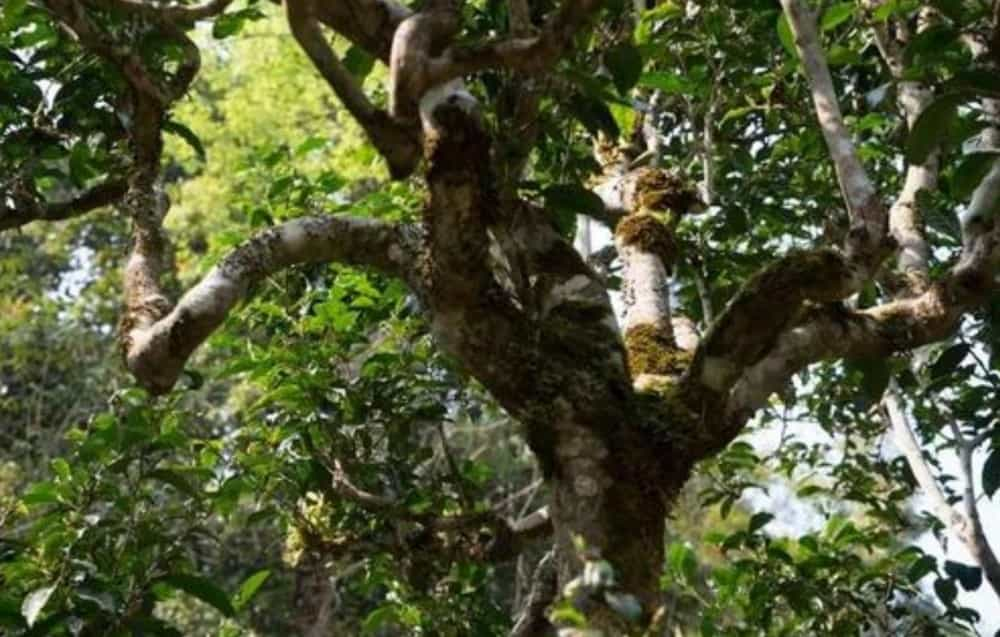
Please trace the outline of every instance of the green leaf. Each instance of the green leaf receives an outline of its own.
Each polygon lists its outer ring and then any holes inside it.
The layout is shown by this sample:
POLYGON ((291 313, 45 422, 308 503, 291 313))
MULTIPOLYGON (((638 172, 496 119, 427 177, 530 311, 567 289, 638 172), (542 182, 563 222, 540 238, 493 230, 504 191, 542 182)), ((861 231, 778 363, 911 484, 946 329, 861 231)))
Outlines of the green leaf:
POLYGON ((233 598, 232 603, 234 609, 238 611, 245 607, 248 602, 252 599, 271 574, 271 570, 265 569, 255 573, 246 579, 240 586, 233 598))
POLYGON ((1000 159, 1000 152, 979 152, 966 155, 952 173, 950 184, 950 193, 953 198, 959 200, 967 200, 989 172, 994 162, 1000 159))
POLYGON ((964 590, 969 591, 973 591, 979 588, 982 583, 982 572, 981 568, 967 565, 949 560, 950 561, 946 561, 944 569, 947 574, 958 580, 964 590))
POLYGON ((643 60, 639 50, 630 43, 622 43, 607 50, 604 55, 604 62, 611 74, 614 83, 620 94, 624 95, 636 85, 642 72, 643 60))
POLYGON ((56 585, 52 585, 34 590, 25 597, 21 606, 21 613, 29 627, 34 625, 43 609, 56 589, 56 585))
POLYGON ((772 514, 765 512, 760 512, 753 515, 750 520, 748 526, 748 532, 752 534, 759 530, 773 520, 775 516, 772 514))
POLYGON ((198 136, 189 128, 185 125, 175 120, 169 120, 162 125, 164 131, 178 136, 189 145, 201 161, 206 161, 206 151, 198 136))
POLYGON ((934 149, 938 146, 957 115, 958 106, 966 101, 966 97, 960 94, 953 93, 938 97, 922 111, 911 129, 906 143, 905 156, 908 163, 912 165, 918 165, 923 164, 934 149))
POLYGON ((681 542, 674 542, 668 547, 667 562, 673 572, 679 577, 686 581, 692 581, 697 569, 697 559, 693 550, 685 544, 681 542))
POLYGON ((1000 486, 1000 449, 993 449, 983 466, 982 475, 982 485, 984 493, 989 497, 993 496, 1000 486))
POLYGON ((573 114, 590 133, 595 136, 602 132, 612 139, 618 139, 620 132, 617 123, 607 104, 602 100, 580 94, 578 94, 570 101, 569 108, 573 114))
POLYGON ((959 72, 945 84, 945 89, 949 91, 962 92, 985 95, 992 97, 1000 97, 1000 76, 996 72, 984 69, 972 69, 959 72))
POLYGON ((820 22, 820 27, 823 32, 829 31, 835 28, 853 16, 856 5, 852 2, 844 2, 833 5, 824 12, 820 22))
POLYGON ((865 396, 873 402, 879 401, 888 385, 891 375, 891 370, 888 362, 884 359, 864 359, 856 362, 857 369, 862 373, 861 388, 865 396))
POLYGON ((298 157, 309 154, 310 152, 324 148, 327 143, 327 138, 316 136, 311 136, 298 145, 294 150, 293 154, 298 157))
POLYGON ((907 571, 907 577, 911 583, 915 583, 927 575, 936 570, 937 561, 936 558, 930 555, 923 555, 912 564, 907 571))
POLYGON ((22 13, 27 4, 27 0, 6 0, 3 9, 4 18, 11 22, 22 13))
POLYGON ((146 473, 145 478, 158 480, 167 484, 173 487, 179 492, 192 497, 196 498, 200 497, 198 490, 194 488, 186 478, 178 472, 168 469, 155 469, 146 473))
POLYGON ((22 503, 28 506, 44 504, 53 504, 61 502, 61 494, 59 488, 54 484, 50 482, 43 482, 32 485, 21 498, 22 503))
POLYGON ((950 373, 964 360, 970 349, 969 345, 961 343, 952 346, 944 350, 930 368, 929 372, 931 380, 935 380, 944 376, 950 373))
POLYGON ((219 39, 223 39, 239 33, 248 21, 256 20, 264 17, 263 13, 257 9, 253 8, 247 8, 238 11, 221 15, 215 20, 212 30, 213 37, 219 39))
POLYGON ((159 582, 191 595, 214 607, 227 617, 231 617, 236 613, 228 595, 213 583, 205 578, 188 574, 175 574, 160 578, 159 582))
POLYGON ((795 38, 785 14, 781 13, 779 16, 776 27, 779 40, 786 51, 793 60, 798 60, 798 53, 795 44, 795 38))
POLYGON ((958 594, 957 586, 953 580, 938 578, 934 584, 934 589, 939 599, 948 607, 952 606, 958 594))
POLYGON ((343 59, 344 66, 360 81, 364 80, 370 73, 374 66, 375 58, 359 47, 351 46, 346 52, 343 59))
POLYGON ((70 176, 75 185, 81 188, 85 186, 88 181, 98 174, 92 167, 91 151, 88 145, 83 141, 78 141, 73 147, 71 151, 69 160, 70 176))
POLYGON ((673 73, 661 71, 657 72, 642 73, 638 81, 639 85, 649 88, 660 90, 667 94, 676 95, 687 95, 694 94, 697 89, 697 85, 686 77, 673 73))
POLYGON ((70 466, 66 460, 62 458, 56 458, 51 461, 50 465, 54 473, 62 480, 68 480, 71 476, 71 470, 70 466))

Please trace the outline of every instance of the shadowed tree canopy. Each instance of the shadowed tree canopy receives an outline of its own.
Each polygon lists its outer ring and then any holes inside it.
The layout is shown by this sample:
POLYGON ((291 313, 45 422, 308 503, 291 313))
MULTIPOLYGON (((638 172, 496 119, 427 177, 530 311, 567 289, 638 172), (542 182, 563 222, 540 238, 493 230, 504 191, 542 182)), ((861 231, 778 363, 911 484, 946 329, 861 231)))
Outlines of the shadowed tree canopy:
POLYGON ((958 588, 1000 591, 1000 570, 980 508, 1000 485, 997 332, 1000 302, 1000 2, 740 0, 725 3, 570 0, 324 0, 165 2, 154 0, 5 0, 0 30, 0 301, 4 303, 0 393, 5 455, 26 474, 0 506, 0 618, 16 634, 171 634, 170 603, 190 594, 232 619, 254 609, 246 629, 262 634, 588 634, 888 634, 972 629, 981 618, 958 598, 958 588), (705 541, 716 548, 697 558, 673 520, 752 505, 742 494, 777 477, 828 503, 825 530, 787 542, 765 532, 774 510, 705 541), (969 557, 943 564, 909 544, 925 528, 955 539, 969 557), (742 435, 779 424, 781 441, 764 456, 742 435), (47 427, 70 445, 31 451, 47 427), (270 576, 290 590, 250 604, 270 576), (219 585, 228 559, 251 571, 219 585), (933 602, 919 582, 934 571, 933 602), (116 340, 121 363, 104 361, 116 340))

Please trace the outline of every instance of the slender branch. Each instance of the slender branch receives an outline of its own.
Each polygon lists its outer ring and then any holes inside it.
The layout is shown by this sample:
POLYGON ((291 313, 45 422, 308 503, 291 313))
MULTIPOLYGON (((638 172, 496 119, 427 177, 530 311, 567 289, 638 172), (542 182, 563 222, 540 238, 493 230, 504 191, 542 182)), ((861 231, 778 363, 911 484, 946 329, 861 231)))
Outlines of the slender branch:
POLYGON ((390 55, 392 36, 400 24, 413 14, 409 9, 393 0, 339 0, 335 2, 320 2, 314 6, 315 15, 322 23, 381 61, 388 63, 390 55))
POLYGON ((847 247, 851 256, 865 261, 872 271, 877 267, 883 248, 887 218, 875 188, 859 158, 849 131, 845 125, 830 72, 819 39, 816 13, 808 8, 803 0, 780 0, 795 38, 795 44, 809 82, 817 117, 830 155, 833 161, 845 203, 853 226, 847 247))
POLYGON ((375 107, 368 99, 354 77, 337 57, 324 38, 319 25, 315 0, 287 0, 286 13, 291 32, 318 71, 351 114, 363 128, 374 146, 387 161, 393 177, 402 178, 412 173, 420 158, 420 149, 419 131, 411 126, 402 126, 392 120, 387 113, 375 107))
POLYGON ((560 7, 548 17, 537 36, 531 37, 515 37, 470 45, 461 45, 450 47, 441 55, 429 62, 427 80, 429 85, 435 85, 459 77, 491 68, 504 68, 534 74, 541 74, 552 68, 570 45, 581 28, 586 25, 602 4, 600 0, 564 0, 560 7))
POLYGON ((921 489, 930 500, 935 513, 955 534, 967 548, 984 573, 996 594, 1000 597, 1000 564, 985 535, 975 497, 972 463, 972 453, 975 448, 964 435, 956 422, 949 421, 954 437, 964 483, 963 498, 964 514, 957 511, 948 501, 929 467, 920 444, 914 434, 896 387, 893 381, 883 398, 884 412, 893 432, 895 442, 906 459, 921 489))
POLYGON ((557 576, 554 553, 550 550, 539 562, 532 576, 532 587, 509 637, 543 637, 550 634, 553 628, 546 615, 547 608, 554 601, 557 591, 557 576))
POLYGON ((95 209, 113 204, 123 196, 128 188, 124 179, 109 179, 68 200, 45 203, 17 198, 13 200, 13 206, 5 205, 0 213, 0 231, 22 226, 33 221, 60 221, 80 216, 95 209))
POLYGON ((154 393, 164 393, 173 386, 192 352, 221 324, 230 309, 244 296, 255 281, 293 264, 335 261, 350 265, 369 266, 405 279, 412 275, 407 228, 374 220, 340 216, 300 217, 264 232, 235 249, 216 266, 167 313, 168 304, 158 286, 149 282, 158 279, 155 274, 143 275, 153 269, 158 257, 155 241, 137 241, 126 272, 126 312, 123 318, 123 347, 128 368, 144 386, 154 393))
POLYGON ((970 523, 968 519, 952 507, 934 476, 924 455, 921 445, 915 436, 910 425, 894 381, 883 397, 882 404, 886 418, 892 431, 895 444, 903 454, 922 491, 929 499, 936 516, 953 529, 960 537, 964 537, 970 523))

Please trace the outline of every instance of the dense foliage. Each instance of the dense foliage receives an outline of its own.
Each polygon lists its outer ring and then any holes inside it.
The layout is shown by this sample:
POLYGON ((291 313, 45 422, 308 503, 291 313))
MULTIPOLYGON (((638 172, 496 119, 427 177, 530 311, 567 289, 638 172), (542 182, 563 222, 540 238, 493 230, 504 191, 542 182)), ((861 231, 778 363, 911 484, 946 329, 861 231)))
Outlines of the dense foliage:
MULTIPOLYGON (((58 24, 49 1, 4 0, 0 19, 0 635, 507 635, 529 598, 552 529, 517 538, 507 527, 549 501, 549 486, 519 424, 462 363, 436 346, 422 300, 395 277, 331 262, 296 265, 261 279, 189 363, 173 391, 158 397, 137 385, 121 364, 116 338, 130 221, 116 206, 134 159, 126 80, 108 58, 138 56, 168 84, 185 72, 185 46, 114 2, 84 1, 98 27, 116 39, 105 56, 58 24)), ((993 512, 1000 483, 1000 296, 993 292, 944 340, 897 354, 817 362, 772 397, 737 440, 698 464, 670 513, 659 580, 662 603, 649 634, 716 635, 1000 635, 1000 598, 989 589, 980 557, 962 552, 955 530, 891 431, 882 397, 900 400, 944 501, 961 507, 967 488, 992 537, 1000 536, 993 512)), ((605 206, 594 192, 607 153, 627 153, 652 128, 659 145, 632 162, 666 167, 701 187, 706 211, 676 222, 677 257, 669 296, 702 335, 754 274, 779 255, 844 237, 848 219, 787 18, 771 1, 625 3, 610 0, 553 73, 543 77, 531 148, 510 128, 520 73, 492 68, 467 78, 500 154, 531 153, 514 191, 543 206, 563 237, 595 234, 605 206)), ((394 181, 363 132, 320 80, 274 7, 249 0, 188 28, 203 57, 197 76, 168 112, 161 179, 170 201, 171 291, 187 290, 233 249, 261 230, 317 211, 398 222, 419 221, 428 188, 417 178, 394 181)), ((963 246, 959 217, 1000 149, 977 146, 991 121, 983 100, 1000 100, 996 62, 972 58, 964 38, 1000 32, 998 2, 826 2, 819 21, 821 38, 861 160, 888 193, 903 188, 905 166, 938 157, 941 187, 916 196, 933 245, 929 276, 942 277, 963 246), (934 98, 910 126, 896 104, 899 87, 908 81, 934 87, 934 98), (880 54, 873 32, 912 27, 896 76, 880 54), (931 26, 916 27, 930 6, 931 26)), ((334 38, 333 50, 376 104, 386 104, 386 69, 361 47, 334 38)), ((465 3, 460 39, 471 42, 508 31, 508 3, 488 0, 465 3)), ((890 271, 845 301, 844 313, 891 300, 905 282, 890 271)), ((560 626, 587 625, 587 614, 566 586, 549 612, 560 626)), ((622 271, 586 239, 617 300, 622 271)), ((633 599, 602 584, 608 607, 631 619, 633 599)), ((592 584, 618 576, 606 562, 587 562, 592 584)), ((553 3, 528 2, 537 21, 553 3)))

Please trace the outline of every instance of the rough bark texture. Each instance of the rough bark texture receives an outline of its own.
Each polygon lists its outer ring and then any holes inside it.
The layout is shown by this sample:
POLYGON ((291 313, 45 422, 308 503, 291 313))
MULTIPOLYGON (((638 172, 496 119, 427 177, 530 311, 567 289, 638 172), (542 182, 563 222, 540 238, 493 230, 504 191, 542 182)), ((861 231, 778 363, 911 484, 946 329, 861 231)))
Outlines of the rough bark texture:
MULTIPOLYGON (((188 60, 165 84, 98 31, 76 0, 46 0, 52 14, 86 46, 119 69, 126 80, 136 123, 129 135, 134 157, 127 184, 112 183, 68 202, 4 213, 0 227, 71 215, 120 197, 119 208, 133 220, 133 249, 125 270, 125 307, 120 336, 127 366, 141 384, 156 394, 170 390, 191 355, 259 278, 295 263, 333 261, 373 268, 403 279, 421 300, 437 342, 518 419, 551 487, 550 509, 555 545, 551 565, 542 566, 515 634, 540 634, 549 628, 540 611, 552 597, 551 571, 560 587, 576 577, 585 561, 608 559, 618 572, 622 588, 641 602, 647 618, 659 605, 658 585, 666 514, 694 464, 728 445, 771 393, 812 362, 843 357, 884 356, 949 336, 966 313, 990 294, 1000 261, 1000 228, 991 215, 1000 199, 1000 161, 977 188, 964 220, 962 257, 941 278, 928 279, 928 250, 915 204, 918 191, 936 187, 936 158, 909 169, 901 195, 887 210, 849 139, 817 33, 816 16, 801 0, 782 0, 810 84, 816 112, 853 225, 843 245, 789 253, 754 275, 716 318, 706 302, 707 329, 701 339, 682 317, 672 316, 669 290, 678 248, 673 233, 679 218, 702 207, 695 191, 670 172, 649 168, 608 167, 596 190, 606 205, 603 220, 615 228, 615 244, 623 265, 625 321, 619 329, 604 281, 553 228, 548 214, 516 192, 535 135, 530 123, 540 103, 536 85, 527 80, 512 88, 508 117, 527 144, 496 153, 498 143, 484 127, 479 106, 457 77, 494 66, 532 75, 550 69, 592 18, 599 4, 590 0, 565 0, 535 28, 523 3, 512 3, 512 32, 494 41, 456 44, 462 2, 431 0, 416 14, 391 0, 285 0, 290 29, 316 69, 359 122, 398 179, 412 174, 423 160, 427 199, 418 228, 338 216, 303 217, 266 231, 235 250, 174 305, 160 286, 169 264, 169 245, 161 225, 170 205, 158 190, 160 135, 166 110, 183 94, 197 70, 197 51, 177 25, 222 12, 225 0, 194 7, 165 7, 115 0, 113 6, 144 13, 189 52, 188 60), (321 24, 390 65, 390 103, 387 112, 374 106, 326 43, 321 24), (841 304, 876 275, 895 246, 901 246, 897 265, 907 282, 897 299, 862 311, 841 304)), ((910 122, 928 102, 925 88, 904 81, 900 90, 901 107, 910 122)), ((618 620, 593 600, 584 604, 597 626, 615 633, 618 620)), ((891 41, 880 42, 890 65, 897 63, 891 41)), ((703 190, 712 193, 710 165, 703 190)))

